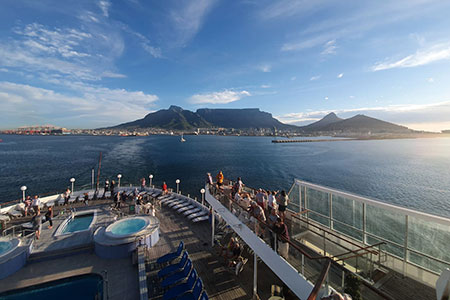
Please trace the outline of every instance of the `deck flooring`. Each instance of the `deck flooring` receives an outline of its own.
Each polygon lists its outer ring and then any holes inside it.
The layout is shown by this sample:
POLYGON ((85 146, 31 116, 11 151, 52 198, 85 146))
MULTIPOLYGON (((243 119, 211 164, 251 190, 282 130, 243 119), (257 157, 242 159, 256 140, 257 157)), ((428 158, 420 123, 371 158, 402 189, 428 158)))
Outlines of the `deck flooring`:
MULTIPOLYGON (((204 283, 207 292, 210 299, 217 300, 242 299, 252 299, 253 291, 253 256, 247 257, 248 261, 243 270, 237 277, 234 273, 234 270, 228 268, 224 259, 219 256, 217 247, 211 249, 211 229, 210 225, 207 221, 199 224, 194 224, 187 219, 168 208, 163 208, 157 215, 161 222, 160 233, 160 240, 157 245, 149 250, 148 266, 152 266, 157 258, 169 252, 175 251, 180 241, 184 241, 187 250, 195 268, 204 283)), ((258 296, 262 299, 268 299, 270 296, 271 284, 282 285, 280 280, 262 261, 258 261, 258 296)), ((148 286, 150 299, 161 299, 160 295, 156 294, 151 291, 158 293, 157 284, 155 277, 157 271, 149 267, 148 276, 148 286)), ((297 298, 287 295, 286 299, 295 299, 297 298)))

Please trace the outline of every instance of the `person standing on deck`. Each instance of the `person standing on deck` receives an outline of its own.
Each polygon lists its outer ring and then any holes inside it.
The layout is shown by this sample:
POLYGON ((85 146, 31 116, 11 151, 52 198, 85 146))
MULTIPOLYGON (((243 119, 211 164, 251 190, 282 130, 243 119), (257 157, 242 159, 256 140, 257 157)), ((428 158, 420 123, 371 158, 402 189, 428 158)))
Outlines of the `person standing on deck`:
POLYGON ((111 189, 110 197, 113 198, 114 196, 115 182, 113 179, 111 182, 110 191, 111 189))
POLYGON ((41 204, 40 198, 36 195, 35 195, 32 202, 32 206, 34 211, 34 213, 36 216, 39 212, 40 214, 40 202, 41 204))
POLYGON ((104 185, 104 192, 102 198, 103 199, 105 199, 106 196, 106 192, 109 191, 110 183, 109 185, 109 181, 110 180, 106 179, 104 185))
POLYGON ((279 209, 278 207, 282 219, 284 220, 285 216, 285 212, 289 202, 288 196, 284 190, 282 190, 280 194, 277 197, 277 203, 279 207, 279 209))
POLYGON ((24 202, 25 206, 25 216, 27 216, 29 211, 30 211, 31 207, 32 201, 30 196, 27 196, 24 202))
POLYGON ((140 181, 141 185, 141 191, 144 191, 146 186, 146 181, 144 177, 143 178, 142 177, 140 181))
POLYGON ((36 239, 39 239, 40 237, 41 230, 42 226, 42 219, 40 214, 40 210, 38 210, 35 216, 32 218, 31 222, 33 226, 33 229, 35 232, 36 239))
POLYGON ((290 240, 287 227, 283 220, 284 219, 278 218, 273 230, 277 235, 278 239, 281 243, 278 243, 278 250, 281 256, 285 258, 287 261, 288 257, 289 245, 288 241, 290 240))
POLYGON ((267 206, 269 216, 274 208, 275 210, 277 205, 276 202, 276 192, 274 191, 268 191, 268 204, 267 206))
POLYGON ((49 222, 49 224, 48 228, 51 229, 53 226, 52 217, 53 219, 53 207, 50 206, 48 209, 48 210, 44 216, 45 217, 45 221, 43 222, 49 222))
POLYGON ((255 196, 257 204, 263 208, 264 210, 265 208, 265 200, 267 197, 267 195, 265 191, 264 191, 260 188, 256 194, 255 196))
POLYGON ((220 171, 217 176, 217 185, 218 189, 222 189, 224 179, 224 175, 223 175, 222 171, 220 171))
POLYGON ((162 194, 164 195, 168 194, 168 188, 166 182, 163 182, 162 187, 162 194))

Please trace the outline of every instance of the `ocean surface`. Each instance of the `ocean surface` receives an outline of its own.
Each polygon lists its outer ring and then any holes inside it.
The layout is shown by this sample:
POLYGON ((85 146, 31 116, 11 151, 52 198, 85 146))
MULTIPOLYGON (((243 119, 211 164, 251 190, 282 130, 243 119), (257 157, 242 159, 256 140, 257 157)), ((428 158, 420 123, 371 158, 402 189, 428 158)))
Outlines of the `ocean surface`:
POLYGON ((226 177, 234 180, 240 175, 246 185, 257 188, 289 190, 295 178, 366 196, 421 211, 450 217, 450 138, 356 141, 278 144, 271 143, 272 137, 185 136, 186 142, 181 144, 179 136, 121 137, 109 136, 28 136, 0 135, 0 191, 0 203, 21 198, 20 186, 27 185, 29 195, 61 192, 70 186, 69 178, 76 177, 75 190, 91 184, 91 169, 95 167, 96 177, 100 151, 102 156, 100 187, 106 178, 117 180, 117 174, 122 174, 121 184, 139 184, 139 179, 145 176, 148 184, 148 174, 154 174, 153 184, 160 186, 164 180, 172 188, 176 188, 175 179, 181 179, 180 188, 183 193, 198 197, 204 182, 206 172, 210 172, 215 176, 220 169, 226 177))

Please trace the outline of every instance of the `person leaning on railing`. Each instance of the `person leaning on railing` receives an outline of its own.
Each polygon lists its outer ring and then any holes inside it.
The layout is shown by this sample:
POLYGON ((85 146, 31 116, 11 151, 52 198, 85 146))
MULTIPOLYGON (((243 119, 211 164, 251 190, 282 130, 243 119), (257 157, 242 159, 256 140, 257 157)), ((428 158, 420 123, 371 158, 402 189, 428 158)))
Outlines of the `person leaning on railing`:
POLYGON ((273 228, 273 230, 277 235, 278 239, 281 243, 278 243, 278 248, 279 254, 287 260, 288 259, 289 245, 289 241, 290 239, 287 226, 281 218, 277 218, 277 220, 273 228))

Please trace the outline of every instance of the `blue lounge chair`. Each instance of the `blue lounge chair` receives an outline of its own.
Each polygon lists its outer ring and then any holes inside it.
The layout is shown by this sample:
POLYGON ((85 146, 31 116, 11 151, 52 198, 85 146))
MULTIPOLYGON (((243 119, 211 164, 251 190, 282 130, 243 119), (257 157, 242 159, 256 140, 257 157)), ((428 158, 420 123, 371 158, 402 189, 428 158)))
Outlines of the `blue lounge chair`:
POLYGON ((200 300, 198 299, 204 300, 208 300, 208 297, 205 291, 203 291, 203 283, 201 279, 199 278, 195 284, 195 285, 192 291, 184 294, 176 299, 181 300, 200 300))
POLYGON ((198 277, 197 273, 195 269, 193 269, 186 282, 178 285, 168 290, 163 296, 163 300, 173 299, 193 289, 194 286, 198 278, 198 277))
POLYGON ((166 262, 172 261, 174 259, 178 258, 181 254, 184 248, 184 244, 183 241, 181 241, 177 249, 177 251, 164 255, 157 259, 157 263, 162 264, 166 262))
POLYGON ((180 272, 174 273, 165 278, 161 283, 161 287, 166 287, 177 284, 184 280, 186 280, 189 275, 193 269, 192 262, 189 258, 185 266, 180 272))
POLYGON ((187 263, 188 257, 188 252, 186 251, 185 250, 180 261, 179 262, 165 267, 158 272, 157 276, 160 278, 164 277, 174 272, 180 271, 180 270, 184 268, 185 264, 187 263))

